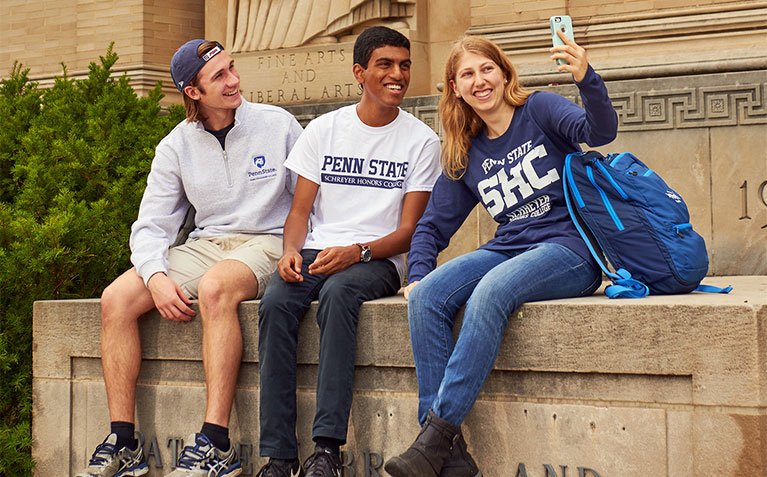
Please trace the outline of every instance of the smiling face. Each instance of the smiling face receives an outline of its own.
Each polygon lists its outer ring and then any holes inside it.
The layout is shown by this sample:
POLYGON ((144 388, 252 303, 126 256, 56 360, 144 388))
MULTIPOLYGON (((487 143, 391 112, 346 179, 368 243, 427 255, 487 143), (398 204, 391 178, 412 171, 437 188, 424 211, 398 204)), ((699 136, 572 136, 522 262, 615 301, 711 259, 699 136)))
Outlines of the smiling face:
POLYGON ((374 105, 379 109, 390 109, 396 112, 396 108, 402 103, 409 84, 411 63, 409 50, 403 47, 384 46, 374 50, 370 56, 366 69, 358 64, 354 64, 354 75, 358 82, 363 85, 363 96, 361 103, 374 105))
POLYGON ((183 91, 193 100, 199 101, 198 105, 203 115, 210 118, 223 115, 233 117, 234 111, 241 103, 242 99, 239 92, 240 78, 234 65, 234 61, 226 51, 222 51, 213 57, 198 73, 196 86, 186 86, 183 91))
POLYGON ((454 93, 461 98, 482 118, 496 113, 505 111, 511 107, 504 99, 504 92, 507 80, 503 70, 494 61, 487 57, 470 51, 464 51, 458 63, 454 79, 449 82, 454 93))

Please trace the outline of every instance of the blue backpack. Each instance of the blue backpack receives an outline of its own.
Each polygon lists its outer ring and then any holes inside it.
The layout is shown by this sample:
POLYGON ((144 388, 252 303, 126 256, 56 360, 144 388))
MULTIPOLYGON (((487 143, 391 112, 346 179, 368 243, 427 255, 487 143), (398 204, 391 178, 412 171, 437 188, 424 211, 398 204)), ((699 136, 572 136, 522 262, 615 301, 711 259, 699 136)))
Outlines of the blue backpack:
POLYGON ((708 270, 708 257, 704 240, 690 225, 688 209, 682 198, 657 175, 631 153, 610 154, 605 158, 597 151, 570 153, 565 160, 563 185, 568 210, 576 227, 603 271, 614 283, 604 291, 609 298, 624 297, 638 298, 651 294, 674 294, 698 291, 728 293, 731 289, 700 285, 708 270), (607 268, 604 256, 614 268, 614 273, 607 268))

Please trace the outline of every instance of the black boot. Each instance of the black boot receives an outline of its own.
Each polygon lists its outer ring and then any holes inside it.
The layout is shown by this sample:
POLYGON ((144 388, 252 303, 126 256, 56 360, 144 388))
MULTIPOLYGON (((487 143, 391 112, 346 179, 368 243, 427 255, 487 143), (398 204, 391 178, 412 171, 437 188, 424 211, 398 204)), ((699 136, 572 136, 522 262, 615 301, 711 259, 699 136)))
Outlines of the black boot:
POLYGON ((482 477, 482 474, 474 460, 468 451, 466 443, 461 433, 459 436, 441 470, 439 477, 482 477))
POLYGON ((394 477, 438 477, 445 462, 448 458, 455 443, 460 436, 460 427, 452 424, 436 415, 433 411, 429 410, 426 422, 418 436, 411 446, 403 454, 391 458, 385 465, 385 470, 394 477))

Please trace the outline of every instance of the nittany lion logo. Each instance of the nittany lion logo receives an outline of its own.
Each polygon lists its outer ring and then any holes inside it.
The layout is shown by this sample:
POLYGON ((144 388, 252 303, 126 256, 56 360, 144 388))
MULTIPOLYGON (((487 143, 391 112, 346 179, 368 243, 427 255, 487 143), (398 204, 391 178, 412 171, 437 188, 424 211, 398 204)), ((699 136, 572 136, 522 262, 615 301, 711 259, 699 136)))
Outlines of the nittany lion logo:
POLYGON ((264 167, 266 161, 265 160, 265 156, 255 156, 253 160, 256 167, 260 168, 259 169, 264 167))

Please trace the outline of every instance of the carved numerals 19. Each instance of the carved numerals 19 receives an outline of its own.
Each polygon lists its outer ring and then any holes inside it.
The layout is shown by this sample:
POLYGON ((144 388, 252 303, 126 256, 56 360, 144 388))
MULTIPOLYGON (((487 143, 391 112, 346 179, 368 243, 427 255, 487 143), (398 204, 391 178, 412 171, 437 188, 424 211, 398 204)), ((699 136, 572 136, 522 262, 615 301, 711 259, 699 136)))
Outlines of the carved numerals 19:
MULTIPOLYGON (((741 191, 742 201, 742 215, 738 220, 751 220, 748 211, 748 182, 746 179, 740 187, 741 191)), ((767 198, 766 193, 767 185, 767 181, 763 181, 759 186, 757 192, 757 197, 758 199, 764 207, 767 207, 767 198)), ((763 229, 767 229, 767 223, 760 228, 763 229)))

